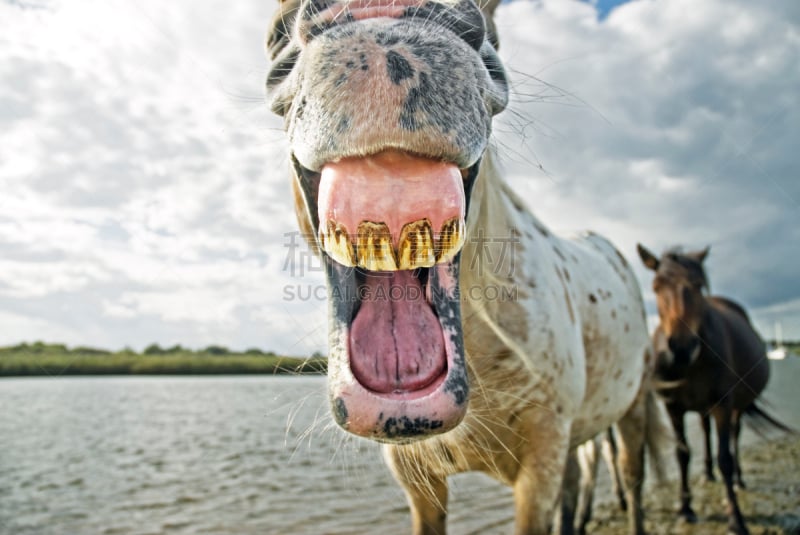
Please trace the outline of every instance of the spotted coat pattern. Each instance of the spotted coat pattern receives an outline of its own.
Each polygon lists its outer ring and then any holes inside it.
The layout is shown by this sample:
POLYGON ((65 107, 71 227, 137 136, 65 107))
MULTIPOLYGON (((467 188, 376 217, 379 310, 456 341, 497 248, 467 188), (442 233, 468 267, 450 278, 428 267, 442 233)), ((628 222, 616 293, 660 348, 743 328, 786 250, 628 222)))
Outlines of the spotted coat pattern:
MULTIPOLYGON (((499 176, 490 147, 491 119, 507 105, 507 79, 495 50, 497 42, 490 16, 498 1, 485 3, 482 13, 472 0, 418 2, 391 18, 357 20, 345 10, 339 19, 325 19, 325 11, 343 6, 334 0, 285 1, 274 21, 267 44, 274 62, 267 81, 273 110, 284 117, 294 165, 296 199, 300 226, 310 233, 319 224, 314 208, 315 182, 324 163, 393 149, 453 163, 473 177, 467 217, 468 237, 460 258, 460 321, 449 327, 458 331, 466 358, 456 390, 469 381, 469 407, 462 423, 451 431, 437 435, 434 420, 393 418, 385 421, 384 439, 411 432, 419 442, 386 445, 385 458, 409 497, 414 533, 443 533, 445 529, 448 475, 469 470, 480 470, 514 487, 517 534, 548 534, 559 497, 568 516, 576 482, 567 477, 576 447, 616 422, 641 423, 646 371, 645 358, 648 338, 641 294, 630 266, 609 241, 590 233, 570 239, 556 236, 536 219, 499 176), (502 255, 479 237, 502 238, 500 246, 511 244, 514 253, 502 255)), ((348 366, 332 356, 345 352, 346 321, 353 309, 332 304, 330 383, 335 384, 348 366)), ((630 493, 640 492, 643 425, 628 425, 623 433, 621 449, 629 448, 627 479, 630 493)), ((334 399, 334 416, 341 424, 349 417, 345 401, 334 399)), ((641 511, 633 506, 632 532, 641 533, 641 511)), ((338 267, 328 265, 329 280, 335 280, 338 267)), ((374 0, 375 4, 390 10, 392 1, 374 0)))

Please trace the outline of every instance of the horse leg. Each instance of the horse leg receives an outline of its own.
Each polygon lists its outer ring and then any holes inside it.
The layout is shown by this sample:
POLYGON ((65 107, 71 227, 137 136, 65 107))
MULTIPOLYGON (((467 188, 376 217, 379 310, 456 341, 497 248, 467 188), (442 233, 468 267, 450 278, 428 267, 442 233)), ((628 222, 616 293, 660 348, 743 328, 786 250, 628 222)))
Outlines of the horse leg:
POLYGON ((618 464, 624 486, 628 506, 629 532, 633 535, 644 535, 644 516, 642 502, 642 490, 644 482, 644 475, 645 433, 647 424, 646 397, 645 392, 640 392, 635 401, 628 411, 616 424, 619 438, 619 453, 618 464))
POLYGON ((741 428, 741 420, 742 412, 738 410, 734 410, 731 415, 732 419, 731 424, 732 438, 734 469, 734 482, 739 488, 744 489, 746 488, 744 481, 743 482, 739 454, 739 440, 741 428))
MULTIPOLYGON (((532 425, 524 455, 519 458, 520 465, 513 486, 515 509, 515 535, 549 535, 552 521, 557 503, 562 491, 562 484, 566 471, 569 443, 569 424, 554 417, 543 415, 536 419, 536 424, 532 425), (542 433, 545 428, 548 432, 542 433)), ((562 522, 561 533, 572 533, 573 524, 562 522)))
POLYGON ((681 505, 678 513, 686 522, 693 523, 697 522, 697 517, 691 506, 691 493, 689 487, 689 481, 688 472, 690 457, 690 450, 685 436, 684 419, 685 410, 671 406, 668 409, 677 442, 676 447, 676 455, 680 470, 681 480, 680 501, 681 505))
POLYGON ((734 460, 731 452, 730 437, 732 416, 730 407, 718 406, 713 412, 716 425, 718 441, 718 466, 724 480, 728 503, 727 512, 729 517, 728 532, 736 535, 745 535, 749 534, 739 507, 733 484, 734 460))
POLYGON ((596 479, 599 460, 598 457, 598 450, 600 446, 600 435, 588 441, 579 447, 577 453, 580 466, 580 491, 578 497, 576 516, 578 520, 577 527, 577 531, 578 535, 585 535, 586 531, 586 526, 591 519, 592 513, 593 497, 596 484, 596 479))
POLYGON ((613 492, 616 494, 622 511, 627 511, 627 503, 617 462, 618 454, 618 450, 612 427, 609 427, 602 445, 602 454, 609 472, 612 484, 613 492))
POLYGON ((581 468, 579 463, 577 450, 572 450, 568 454, 564 471, 560 504, 560 522, 555 523, 560 527, 558 531, 553 530, 554 533, 559 533, 562 535, 573 535, 575 532, 575 523, 577 503, 579 500, 579 489, 581 482, 581 468))
POLYGON ((385 446, 384 451, 384 456, 395 478, 404 490, 410 507, 412 520, 412 535, 446 535, 446 511, 448 495, 448 488, 445 476, 434 475, 423 467, 417 455, 404 455, 403 446, 385 446))
POLYGON ((704 435, 705 457, 704 459, 705 463, 705 473, 706 481, 711 482, 715 481, 715 477, 713 471, 713 462, 711 438, 710 417, 708 414, 701 414, 701 422, 704 435))

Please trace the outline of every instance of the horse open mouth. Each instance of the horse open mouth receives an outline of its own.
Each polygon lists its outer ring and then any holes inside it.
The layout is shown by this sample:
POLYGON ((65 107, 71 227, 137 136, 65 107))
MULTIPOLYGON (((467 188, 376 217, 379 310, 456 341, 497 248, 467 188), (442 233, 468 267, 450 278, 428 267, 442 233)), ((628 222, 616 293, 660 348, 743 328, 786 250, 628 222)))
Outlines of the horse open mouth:
POLYGON ((466 194, 474 173, 449 164, 389 149, 374 156, 344 159, 324 165, 320 174, 302 170, 300 181, 313 222, 318 228, 317 241, 324 254, 329 287, 330 329, 329 386, 337 422, 350 432, 375 439, 397 442, 449 430, 459 424, 465 412, 468 388, 465 370, 458 283, 460 253, 465 237, 466 194))
POLYGON ((467 406, 468 392, 459 291, 459 258, 465 239, 468 198, 491 132, 491 119, 507 102, 507 82, 499 59, 485 36, 485 21, 477 5, 470 0, 448 2, 392 0, 314 0, 289 13, 293 29, 282 19, 270 44, 275 63, 267 80, 273 110, 285 117, 295 173, 305 203, 302 224, 310 222, 325 265, 328 287, 329 325, 329 393, 337 423, 354 434, 384 441, 405 442, 453 429, 463 419, 467 406))

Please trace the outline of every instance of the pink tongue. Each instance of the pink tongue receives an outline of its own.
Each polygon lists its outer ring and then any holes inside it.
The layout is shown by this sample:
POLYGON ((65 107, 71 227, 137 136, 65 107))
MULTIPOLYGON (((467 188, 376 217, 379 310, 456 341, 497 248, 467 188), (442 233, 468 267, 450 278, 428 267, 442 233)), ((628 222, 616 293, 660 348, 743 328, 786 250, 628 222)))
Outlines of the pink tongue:
POLYGON ((438 320, 426 300, 422 286, 410 271, 368 273, 361 305, 350 331, 350 365, 355 377, 364 386, 379 393, 408 392, 419 390, 430 384, 444 372, 446 367, 446 357, 442 330, 438 320))

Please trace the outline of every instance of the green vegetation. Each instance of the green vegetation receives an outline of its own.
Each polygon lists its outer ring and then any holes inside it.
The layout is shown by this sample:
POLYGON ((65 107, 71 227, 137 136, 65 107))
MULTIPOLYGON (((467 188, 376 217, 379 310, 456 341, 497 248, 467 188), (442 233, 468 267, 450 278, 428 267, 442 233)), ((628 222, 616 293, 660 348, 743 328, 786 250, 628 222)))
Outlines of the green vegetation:
POLYGON ((277 355, 271 352, 264 352, 258 349, 249 349, 244 352, 236 352, 220 346, 212 346, 196 351, 178 346, 164 349, 153 343, 140 353, 127 348, 116 352, 90 347, 79 346, 71 349, 62 344, 50 344, 35 342, 0 348, 0 376, 37 376, 135 374, 157 375, 180 374, 325 374, 327 367, 327 359, 319 355, 304 359, 277 355))
MULTIPOLYGON (((70 348, 62 344, 51 344, 36 342, 0 348, 0 376, 122 375, 132 374, 153 375, 231 374, 325 374, 327 370, 327 358, 317 352, 306 358, 280 356, 271 351, 250 348, 243 352, 237 352, 221 346, 213 345, 200 350, 192 350, 178 345, 163 349, 157 344, 148 345, 141 353, 127 348, 115 352, 93 347, 81 346, 70 348)), ((783 343, 794 356, 800 356, 800 341, 788 341, 783 343)))

